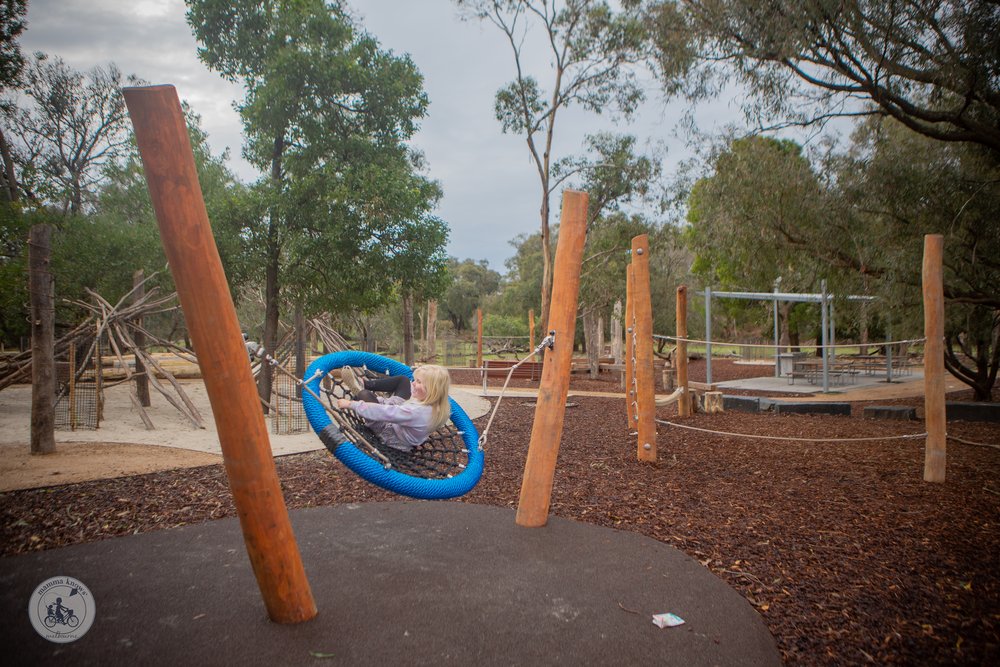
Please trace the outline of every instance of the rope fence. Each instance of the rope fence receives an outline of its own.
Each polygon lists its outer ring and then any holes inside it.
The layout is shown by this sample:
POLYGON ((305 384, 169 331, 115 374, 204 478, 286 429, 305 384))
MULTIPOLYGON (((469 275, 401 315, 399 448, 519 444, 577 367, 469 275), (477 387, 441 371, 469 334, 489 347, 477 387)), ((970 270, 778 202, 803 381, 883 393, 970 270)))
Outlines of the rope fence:
MULTIPOLYGON (((664 335, 653 334, 653 338, 656 339, 715 346, 746 347, 768 348, 772 349, 776 347, 792 347, 791 345, 781 345, 757 343, 728 342, 715 340, 711 341, 664 335)), ((891 341, 867 342, 867 347, 876 347, 926 342, 926 337, 891 341)), ((813 344, 800 344, 793 347, 837 348, 858 348, 862 343, 852 343, 830 344, 824 345, 820 343, 813 344)))
POLYGON ((669 421, 657 419, 656 422, 665 425, 722 436, 737 437, 751 439, 802 442, 863 442, 923 438, 927 436, 926 432, 914 434, 857 438, 806 438, 786 436, 775 436, 726 432, 691 426, 669 421))

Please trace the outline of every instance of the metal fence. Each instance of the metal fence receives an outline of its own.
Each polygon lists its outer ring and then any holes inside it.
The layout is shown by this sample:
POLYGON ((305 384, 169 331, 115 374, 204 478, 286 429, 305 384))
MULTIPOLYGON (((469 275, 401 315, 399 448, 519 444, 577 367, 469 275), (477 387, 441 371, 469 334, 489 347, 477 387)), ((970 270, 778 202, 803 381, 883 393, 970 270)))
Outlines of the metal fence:
POLYGON ((56 384, 56 393, 54 409, 55 430, 98 430, 102 415, 103 393, 102 361, 101 352, 104 347, 104 341, 90 339, 71 343, 63 354, 57 356, 55 360, 56 384))
MULTIPOLYGON (((272 426, 272 432, 276 435, 284 435, 300 433, 308 431, 309 425, 301 401, 301 388, 295 380, 284 373, 275 372, 272 377, 272 395, 270 415, 272 426)), ((294 358, 285 367, 294 372, 294 358)))

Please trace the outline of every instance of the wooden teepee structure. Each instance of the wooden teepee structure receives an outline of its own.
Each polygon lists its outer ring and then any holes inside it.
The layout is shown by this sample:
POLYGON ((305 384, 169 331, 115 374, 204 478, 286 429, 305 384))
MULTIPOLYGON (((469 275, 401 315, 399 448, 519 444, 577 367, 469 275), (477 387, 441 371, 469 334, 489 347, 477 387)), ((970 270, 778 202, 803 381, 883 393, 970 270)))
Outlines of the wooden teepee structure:
MULTIPOLYGON (((100 370, 104 366, 102 358, 105 345, 125 374, 124 381, 130 382, 130 397, 147 430, 155 428, 140 398, 138 388, 142 382, 147 382, 190 421, 193 428, 204 428, 203 418, 178 381, 147 349, 152 346, 165 348, 183 360, 198 363, 193 352, 156 336, 142 326, 143 317, 178 308, 176 294, 158 297, 156 288, 144 293, 142 287, 146 281, 141 281, 115 305, 91 290, 87 290, 93 301, 89 302, 74 300, 69 302, 91 312, 86 320, 55 340, 55 358, 76 358, 72 364, 69 382, 59 388, 58 402, 91 363, 100 370), (82 357, 69 351, 86 350, 82 357), (130 355, 134 361, 131 365, 126 358, 130 355)), ((32 361, 30 350, 0 360, 0 390, 16 383, 30 382, 32 361)))

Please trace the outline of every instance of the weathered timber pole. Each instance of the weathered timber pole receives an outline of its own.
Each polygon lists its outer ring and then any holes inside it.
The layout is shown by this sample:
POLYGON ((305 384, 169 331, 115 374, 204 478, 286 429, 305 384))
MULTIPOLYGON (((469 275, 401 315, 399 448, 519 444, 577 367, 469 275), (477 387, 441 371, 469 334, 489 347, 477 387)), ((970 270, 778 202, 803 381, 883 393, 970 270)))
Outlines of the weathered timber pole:
POLYGON ((649 250, 648 235, 641 235, 632 238, 633 295, 635 328, 635 364, 637 423, 637 457, 639 461, 655 462, 657 458, 655 414, 655 388, 652 341, 652 318, 649 267, 649 250))
POLYGON ((922 275, 925 338, 924 355, 925 417, 927 435, 925 449, 924 480, 928 482, 944 482, 946 477, 946 425, 944 347, 944 319, 945 315, 943 289, 943 235, 925 235, 922 275))
POLYGON ((477 368, 483 368, 483 317, 481 308, 477 308, 477 341, 476 364, 477 368))
POLYGON ((677 385, 681 392, 678 402, 678 416, 683 417, 690 416, 692 403, 688 383, 688 362, 687 341, 682 339, 687 339, 687 291, 685 285, 679 285, 676 291, 676 335, 678 339, 677 344, 677 385))
POLYGON ((436 342, 437 300, 433 299, 428 301, 426 332, 427 345, 426 354, 431 364, 437 364, 436 342))
POLYGON ((562 213, 555 260, 552 294, 548 320, 550 333, 554 334, 554 344, 545 350, 534 419, 516 516, 516 524, 527 527, 541 527, 547 523, 556 462, 562 433, 571 369, 581 265, 586 234, 586 216, 588 197, 586 193, 566 190, 563 194, 562 213))
POLYGON ((317 611, 291 527, 272 457, 266 427, 241 335, 241 331, 207 215, 179 100, 173 85, 125 89, 123 93, 132 121, 163 243, 214 414, 227 473, 250 561, 270 618, 277 623, 295 623, 313 619, 317 611))
MULTIPOLYGON (((534 310, 529 308, 528 314, 529 336, 529 350, 535 350, 535 325, 534 310)), ((534 362, 536 356, 532 355, 532 361, 534 362)))
MULTIPOLYGON (((50 271, 51 255, 52 225, 41 223, 32 226, 29 233, 29 293, 31 322, 32 380, 30 442, 30 453, 35 454, 50 454, 56 451, 54 435, 55 425, 54 405, 55 395, 54 328, 54 297, 53 279, 50 271)), ((76 369, 70 367, 70 378, 76 369)))
MULTIPOLYGON (((149 387, 148 370, 143 363, 138 353, 133 349, 136 394, 142 407, 151 407, 151 402, 149 387)), ((143 269, 138 269, 133 274, 133 300, 137 302, 141 301, 145 294, 144 282, 145 278, 143 269)), ((141 328, 143 323, 142 315, 139 315, 134 322, 137 326, 133 334, 133 341, 138 351, 142 351, 146 343, 146 337, 141 328)))

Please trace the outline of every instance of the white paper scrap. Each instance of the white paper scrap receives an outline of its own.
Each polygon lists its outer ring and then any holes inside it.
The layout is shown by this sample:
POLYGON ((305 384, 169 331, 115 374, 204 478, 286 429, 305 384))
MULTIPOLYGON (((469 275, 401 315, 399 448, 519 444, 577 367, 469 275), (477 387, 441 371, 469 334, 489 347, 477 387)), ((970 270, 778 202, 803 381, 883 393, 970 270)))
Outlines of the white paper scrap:
POLYGON ((660 628, 673 627, 683 624, 686 621, 672 613, 662 613, 660 614, 654 614, 652 618, 654 624, 660 628))

